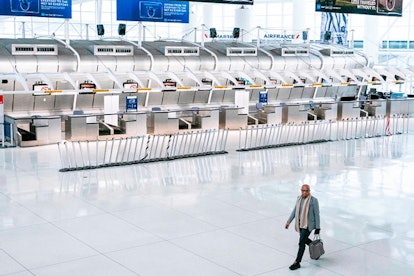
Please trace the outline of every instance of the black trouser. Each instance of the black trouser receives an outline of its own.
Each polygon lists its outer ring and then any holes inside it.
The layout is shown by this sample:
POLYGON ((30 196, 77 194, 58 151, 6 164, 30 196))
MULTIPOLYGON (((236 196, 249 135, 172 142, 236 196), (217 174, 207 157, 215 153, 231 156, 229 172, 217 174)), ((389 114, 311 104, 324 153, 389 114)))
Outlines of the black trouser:
POLYGON ((300 263, 302 259, 305 249, 305 245, 309 245, 312 241, 313 240, 309 239, 309 236, 311 232, 307 229, 300 229, 299 247, 296 259, 296 262, 300 263))

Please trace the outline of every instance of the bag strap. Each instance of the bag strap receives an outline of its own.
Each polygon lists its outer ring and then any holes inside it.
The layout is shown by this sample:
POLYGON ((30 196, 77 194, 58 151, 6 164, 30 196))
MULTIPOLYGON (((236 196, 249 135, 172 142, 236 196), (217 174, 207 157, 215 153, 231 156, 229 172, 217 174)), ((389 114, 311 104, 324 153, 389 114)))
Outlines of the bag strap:
POLYGON ((320 234, 314 234, 313 240, 316 240, 321 239, 320 236, 320 234))

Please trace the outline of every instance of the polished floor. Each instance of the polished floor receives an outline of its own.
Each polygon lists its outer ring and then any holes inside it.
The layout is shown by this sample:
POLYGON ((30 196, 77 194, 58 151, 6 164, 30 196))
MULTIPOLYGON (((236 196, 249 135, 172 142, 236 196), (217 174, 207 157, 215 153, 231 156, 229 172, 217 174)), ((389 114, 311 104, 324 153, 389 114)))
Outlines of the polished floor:
POLYGON ((84 171, 59 173, 60 161, 57 146, 0 149, 0 275, 117 275, 354 275, 414 275, 414 134, 404 134, 387 137, 341 141, 247 152, 234 151, 237 135, 230 136, 229 154, 130 166, 84 171), (288 268, 294 259, 297 251, 298 235, 293 228, 287 230, 283 228, 297 197, 302 183, 310 183, 313 195, 319 199, 321 215, 321 233, 326 252, 319 261, 310 260, 307 250, 300 269, 292 272, 288 268))

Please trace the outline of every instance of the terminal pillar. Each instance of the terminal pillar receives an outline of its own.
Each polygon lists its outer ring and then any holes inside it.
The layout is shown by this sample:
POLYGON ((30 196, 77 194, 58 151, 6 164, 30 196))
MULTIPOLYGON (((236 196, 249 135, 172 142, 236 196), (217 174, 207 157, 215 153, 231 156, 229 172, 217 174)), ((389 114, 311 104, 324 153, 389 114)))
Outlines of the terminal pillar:
POLYGON ((364 16, 365 23, 364 26, 364 52, 368 57, 371 64, 373 62, 378 64, 379 48, 381 42, 381 39, 379 33, 379 28, 372 26, 377 26, 379 25, 378 18, 375 16, 364 16))
POLYGON ((307 26, 305 26, 306 22, 305 17, 306 11, 305 6, 303 2, 303 0, 293 0, 293 10, 292 23, 293 29, 292 31, 301 33, 306 30, 307 26))
POLYGON ((253 28, 252 25, 252 19, 251 10, 244 6, 241 6, 241 7, 235 10, 235 13, 234 28, 240 28, 240 34, 239 41, 250 43, 252 42, 252 39, 255 34, 256 33, 251 32, 253 28))

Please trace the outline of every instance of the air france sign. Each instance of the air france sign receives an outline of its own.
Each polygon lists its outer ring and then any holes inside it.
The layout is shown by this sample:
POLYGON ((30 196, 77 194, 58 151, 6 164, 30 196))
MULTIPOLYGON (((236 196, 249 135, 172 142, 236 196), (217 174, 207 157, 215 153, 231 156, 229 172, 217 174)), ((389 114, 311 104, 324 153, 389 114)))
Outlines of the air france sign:
MULTIPOLYGON (((284 41, 296 41, 303 40, 303 38, 302 34, 298 34, 290 33, 291 34, 285 33, 284 34, 278 33, 267 33, 263 35, 262 34, 261 40, 284 41)), ((223 33, 225 34, 217 34, 217 35, 216 39, 225 40, 231 40, 235 37, 231 34, 227 34, 223 33)), ((210 38, 209 34, 205 34, 205 38, 210 38)))
POLYGON ((300 34, 281 34, 273 33, 268 34, 266 33, 263 38, 263 39, 276 40, 294 40, 302 38, 300 34))
POLYGON ((264 33, 266 34, 262 35, 260 39, 264 41, 289 41, 293 42, 302 43, 304 39, 303 38, 302 34, 296 33, 264 33))

